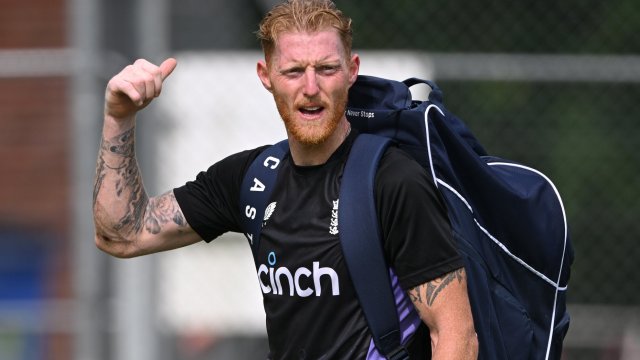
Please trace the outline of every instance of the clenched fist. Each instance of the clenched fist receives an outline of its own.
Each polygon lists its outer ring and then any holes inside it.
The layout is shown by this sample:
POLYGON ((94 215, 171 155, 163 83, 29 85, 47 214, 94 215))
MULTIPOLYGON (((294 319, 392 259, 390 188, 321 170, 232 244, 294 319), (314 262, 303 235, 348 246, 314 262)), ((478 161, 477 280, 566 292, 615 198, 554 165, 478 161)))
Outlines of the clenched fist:
POLYGON ((138 60, 124 68, 120 73, 111 78, 107 86, 105 96, 105 115, 113 118, 117 120, 122 120, 131 118, 139 111, 147 106, 152 100, 160 95, 163 82, 171 73, 175 69, 177 62, 174 58, 169 58, 157 66, 143 59, 138 60))

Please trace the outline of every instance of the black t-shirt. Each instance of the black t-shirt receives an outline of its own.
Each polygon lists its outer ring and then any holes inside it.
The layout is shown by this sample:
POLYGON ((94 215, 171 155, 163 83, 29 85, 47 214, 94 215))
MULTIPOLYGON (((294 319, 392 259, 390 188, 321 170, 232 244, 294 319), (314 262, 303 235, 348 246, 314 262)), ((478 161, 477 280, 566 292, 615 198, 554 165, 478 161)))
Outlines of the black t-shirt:
MULTIPOLYGON (((272 359, 381 359, 374 346, 342 255, 337 223, 338 197, 343 167, 356 134, 352 133, 323 166, 297 167, 287 155, 281 164, 277 182, 272 194, 270 215, 265 219, 256 261, 259 283, 263 296, 272 359)), ((454 246, 450 227, 442 199, 424 169, 401 150, 391 147, 382 157, 376 177, 375 195, 378 215, 384 240, 384 249, 392 280, 404 340, 413 358, 429 358, 430 351, 428 335, 405 291, 463 266, 454 246)), ((239 199, 240 185, 247 167, 265 147, 234 154, 215 164, 197 176, 196 180, 174 190, 176 198, 190 226, 208 242, 227 231, 242 232, 239 199)))

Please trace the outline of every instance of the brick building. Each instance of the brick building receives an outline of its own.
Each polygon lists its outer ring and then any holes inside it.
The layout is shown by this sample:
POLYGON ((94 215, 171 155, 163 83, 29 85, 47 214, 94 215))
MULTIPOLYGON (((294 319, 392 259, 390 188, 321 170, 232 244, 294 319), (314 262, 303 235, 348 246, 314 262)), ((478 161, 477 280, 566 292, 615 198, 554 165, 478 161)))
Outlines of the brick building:
MULTIPOLYGON (((63 74, 43 72, 38 63, 47 64, 51 61, 46 54, 67 48, 67 6, 65 0, 4 0, 0 13, 0 168, 0 240, 2 250, 0 254, 0 289, 0 315, 6 318, 21 312, 38 314, 33 321, 21 323, 3 332, 0 350, 0 358, 28 358, 67 359, 71 357, 70 332, 52 328, 46 319, 54 315, 49 313, 52 304, 64 302, 72 296, 70 267, 71 245, 70 156, 71 147, 69 99, 69 78, 63 74)), ((16 315, 20 320, 26 317, 16 315)))

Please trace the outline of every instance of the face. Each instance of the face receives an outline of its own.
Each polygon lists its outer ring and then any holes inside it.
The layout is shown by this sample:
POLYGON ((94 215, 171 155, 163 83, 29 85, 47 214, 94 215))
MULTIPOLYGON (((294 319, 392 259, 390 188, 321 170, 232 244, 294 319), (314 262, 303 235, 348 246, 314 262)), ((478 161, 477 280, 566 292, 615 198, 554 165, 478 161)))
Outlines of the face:
POLYGON ((263 84, 273 95, 278 110, 284 122, 290 139, 305 145, 315 145, 323 143, 333 135, 339 123, 344 117, 349 87, 354 83, 358 73, 359 61, 357 54, 348 59, 338 34, 334 29, 311 33, 282 33, 268 63, 258 62, 258 74, 263 84))

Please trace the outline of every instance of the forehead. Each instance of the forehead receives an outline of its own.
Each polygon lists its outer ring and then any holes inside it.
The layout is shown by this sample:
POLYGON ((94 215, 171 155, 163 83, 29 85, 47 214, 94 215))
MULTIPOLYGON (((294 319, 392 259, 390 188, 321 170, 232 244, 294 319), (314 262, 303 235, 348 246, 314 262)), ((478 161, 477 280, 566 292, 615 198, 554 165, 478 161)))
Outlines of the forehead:
POLYGON ((280 34, 273 52, 273 60, 278 63, 299 62, 315 62, 323 60, 340 60, 344 58, 345 54, 344 46, 336 30, 324 30, 316 32, 288 32, 280 34))

